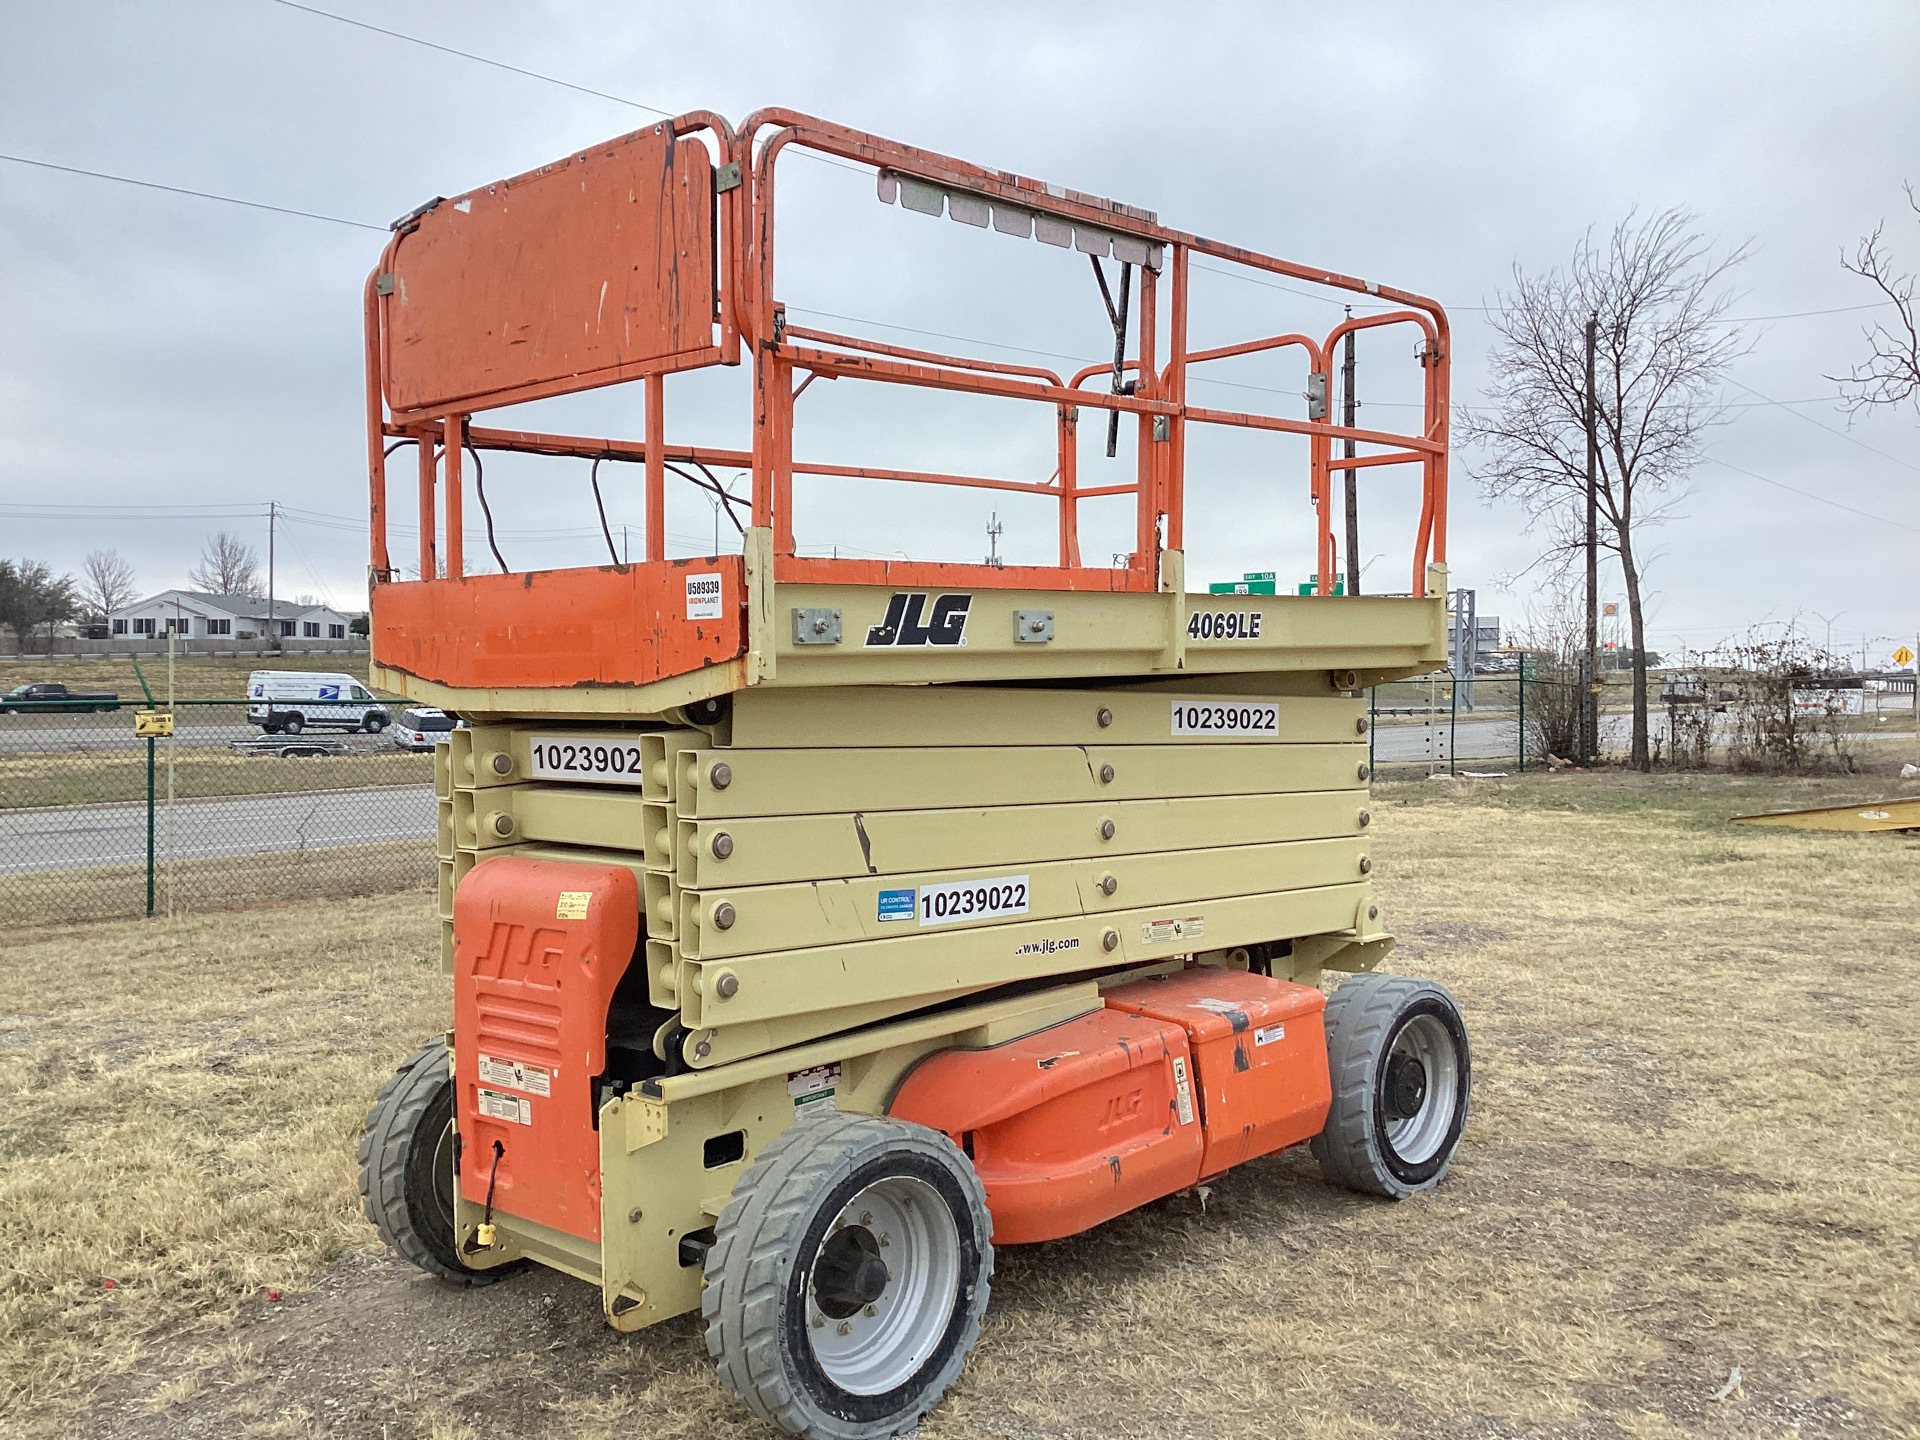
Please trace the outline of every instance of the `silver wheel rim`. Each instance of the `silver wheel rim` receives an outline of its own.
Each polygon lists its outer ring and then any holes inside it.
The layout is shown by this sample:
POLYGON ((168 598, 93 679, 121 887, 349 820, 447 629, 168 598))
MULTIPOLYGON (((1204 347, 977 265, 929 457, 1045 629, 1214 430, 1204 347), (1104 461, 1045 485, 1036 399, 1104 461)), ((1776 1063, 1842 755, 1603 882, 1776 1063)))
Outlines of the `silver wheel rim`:
POLYGON ((1459 1058, 1451 1033, 1437 1016, 1420 1014, 1408 1023, 1395 1038, 1383 1075, 1399 1060, 1417 1062, 1425 1074, 1424 1097, 1412 1113, 1396 1118, 1389 1112, 1383 1117, 1386 1139, 1401 1162, 1414 1166, 1427 1162, 1443 1149, 1451 1128, 1459 1093, 1459 1058))
POLYGON ((924 1181, 898 1176, 879 1181, 857 1193, 836 1217, 809 1264, 805 1294, 808 1336, 819 1368, 838 1388, 856 1395, 881 1395, 906 1383, 932 1356, 948 1325, 959 1285, 960 1243, 956 1223, 943 1197, 924 1181), (822 1262, 857 1247, 885 1261, 885 1285, 871 1300, 847 1312, 846 1297, 826 1297, 821 1285, 822 1262))

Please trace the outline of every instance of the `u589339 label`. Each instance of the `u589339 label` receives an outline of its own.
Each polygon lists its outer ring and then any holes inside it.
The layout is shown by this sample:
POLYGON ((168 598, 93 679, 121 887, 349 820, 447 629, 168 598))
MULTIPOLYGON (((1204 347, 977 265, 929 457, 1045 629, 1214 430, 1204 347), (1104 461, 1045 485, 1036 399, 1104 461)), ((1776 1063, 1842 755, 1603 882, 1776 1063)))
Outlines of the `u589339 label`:
POLYGON ((1027 914, 1029 909, 1029 883, 1026 874, 991 879, 947 882, 919 887, 917 918, 919 925, 924 927, 1027 914))
POLYGON ((1278 738, 1278 705, 1271 701, 1176 699, 1172 701, 1171 732, 1173 737, 1210 736, 1278 738))

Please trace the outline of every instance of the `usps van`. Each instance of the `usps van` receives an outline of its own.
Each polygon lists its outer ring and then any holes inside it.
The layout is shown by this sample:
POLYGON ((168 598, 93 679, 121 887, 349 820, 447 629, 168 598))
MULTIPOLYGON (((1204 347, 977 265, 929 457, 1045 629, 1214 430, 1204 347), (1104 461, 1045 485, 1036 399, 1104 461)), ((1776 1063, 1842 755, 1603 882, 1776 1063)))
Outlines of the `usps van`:
POLYGON ((268 734, 298 734, 307 729, 329 728, 377 733, 390 723, 389 710, 362 684, 347 674, 306 671, 258 671, 250 673, 248 689, 248 719, 268 734))

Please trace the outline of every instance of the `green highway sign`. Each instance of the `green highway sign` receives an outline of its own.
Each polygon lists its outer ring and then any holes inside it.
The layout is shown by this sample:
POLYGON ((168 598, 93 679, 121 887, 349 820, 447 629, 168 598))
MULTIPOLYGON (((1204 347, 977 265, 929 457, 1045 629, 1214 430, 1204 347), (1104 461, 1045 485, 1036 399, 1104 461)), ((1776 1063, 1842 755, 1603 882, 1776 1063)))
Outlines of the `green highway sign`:
POLYGON ((1277 593, 1275 580, 1271 577, 1264 579, 1251 579, 1238 582, 1218 582, 1210 584, 1209 593, 1217 595, 1273 595, 1277 593))

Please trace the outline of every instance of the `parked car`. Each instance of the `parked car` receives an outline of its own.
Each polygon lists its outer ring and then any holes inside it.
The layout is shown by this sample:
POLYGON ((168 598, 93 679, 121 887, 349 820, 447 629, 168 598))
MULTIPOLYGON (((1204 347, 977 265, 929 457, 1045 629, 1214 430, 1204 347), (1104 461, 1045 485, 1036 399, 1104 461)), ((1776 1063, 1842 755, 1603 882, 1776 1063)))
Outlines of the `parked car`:
POLYGON ((436 708, 417 707, 403 710, 392 728, 392 743, 401 748, 414 751, 429 751, 461 723, 453 717, 436 708))
POLYGON ((69 713, 111 711, 117 708, 118 693, 98 692, 74 692, 61 682, 23 684, 0 696, 0 712, 65 712, 69 713))
POLYGON ((363 685, 347 674, 307 671, 258 671, 250 673, 248 719, 268 734, 298 734, 309 728, 330 728, 378 733, 390 723, 389 710, 363 685))

